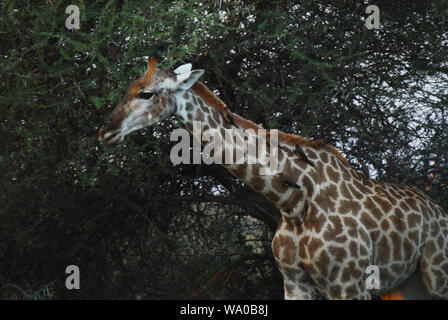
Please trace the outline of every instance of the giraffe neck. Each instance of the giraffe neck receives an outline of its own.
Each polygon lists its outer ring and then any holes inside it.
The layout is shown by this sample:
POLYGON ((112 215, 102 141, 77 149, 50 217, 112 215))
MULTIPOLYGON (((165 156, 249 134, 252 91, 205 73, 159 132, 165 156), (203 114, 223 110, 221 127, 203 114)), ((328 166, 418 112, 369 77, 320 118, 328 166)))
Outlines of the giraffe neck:
MULTIPOLYGON (((226 155, 222 155, 223 161, 222 165, 233 175, 256 191, 262 194, 276 205, 287 218, 300 218, 307 209, 307 200, 311 197, 325 185, 327 177, 341 174, 335 173, 338 167, 344 165, 336 156, 326 149, 317 150, 309 146, 302 146, 311 161, 315 162, 314 168, 302 160, 294 153, 294 145, 283 144, 277 150, 278 162, 277 171, 283 175, 271 174, 262 174, 262 169, 267 167, 263 165, 263 159, 258 159, 258 164, 247 160, 242 163, 230 163, 224 160, 226 155), (285 175, 297 183, 301 187, 298 189, 285 184, 285 175), (337 166, 334 168, 326 169, 327 164, 337 166)), ((176 117, 193 133, 194 125, 203 132, 213 128, 223 142, 226 138, 226 133, 236 128, 225 121, 223 115, 207 104, 198 96, 189 90, 176 98, 176 117)), ((235 160, 237 144, 232 144, 235 149, 231 150, 233 155, 230 160, 235 160)), ((201 141, 206 152, 212 149, 207 147, 208 143, 201 141)), ((351 175, 353 170, 346 169, 346 175, 351 175)), ((331 193, 335 190, 331 188, 324 192, 331 193)))

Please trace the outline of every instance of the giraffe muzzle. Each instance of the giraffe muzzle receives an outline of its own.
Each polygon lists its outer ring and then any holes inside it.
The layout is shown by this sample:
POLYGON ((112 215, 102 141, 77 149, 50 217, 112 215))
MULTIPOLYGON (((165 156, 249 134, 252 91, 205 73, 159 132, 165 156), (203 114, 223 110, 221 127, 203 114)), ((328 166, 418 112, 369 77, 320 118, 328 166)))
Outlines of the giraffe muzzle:
POLYGON ((121 142, 120 135, 121 130, 110 131, 106 131, 103 126, 99 131, 98 138, 98 139, 100 142, 104 142, 107 144, 112 145, 119 144, 117 143, 121 142))

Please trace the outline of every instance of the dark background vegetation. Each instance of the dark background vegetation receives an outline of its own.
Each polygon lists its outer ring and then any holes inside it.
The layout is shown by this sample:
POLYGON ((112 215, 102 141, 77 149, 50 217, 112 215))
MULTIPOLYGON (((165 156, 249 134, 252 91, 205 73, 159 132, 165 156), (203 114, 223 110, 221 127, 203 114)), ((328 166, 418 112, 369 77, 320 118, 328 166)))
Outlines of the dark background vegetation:
POLYGON ((193 165, 172 166, 169 157, 171 130, 180 124, 170 120, 132 135, 116 149, 97 142, 97 132, 103 121, 121 99, 129 82, 144 73, 147 56, 156 49, 162 56, 160 67, 171 69, 187 62, 206 70, 203 81, 223 99, 231 110, 269 129, 274 128, 311 138, 320 138, 337 147, 356 169, 362 159, 369 165, 374 178, 390 182, 412 184, 424 191, 430 171, 436 174, 427 193, 447 211, 448 207, 448 5, 446 1, 282 1, 57 1, 6 1, 0 5, 0 298, 63 299, 83 298, 88 299, 175 299, 179 298, 282 299, 282 282, 269 248, 279 214, 275 208, 217 166, 193 165), (81 13, 81 29, 70 31, 65 28, 65 8, 70 4, 79 5, 81 13), (81 290, 65 290, 65 267, 73 263, 81 270, 81 290), (379 30, 368 30, 365 26, 367 4, 379 5, 382 25, 379 30))

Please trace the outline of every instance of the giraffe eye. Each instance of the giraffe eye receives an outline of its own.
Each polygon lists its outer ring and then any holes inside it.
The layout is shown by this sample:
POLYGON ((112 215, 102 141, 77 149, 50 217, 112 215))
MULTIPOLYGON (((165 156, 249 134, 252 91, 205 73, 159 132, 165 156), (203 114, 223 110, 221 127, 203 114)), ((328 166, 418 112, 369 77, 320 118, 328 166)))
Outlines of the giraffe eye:
POLYGON ((138 97, 141 99, 149 100, 154 94, 155 93, 149 92, 145 92, 141 91, 143 92, 139 92, 138 97))

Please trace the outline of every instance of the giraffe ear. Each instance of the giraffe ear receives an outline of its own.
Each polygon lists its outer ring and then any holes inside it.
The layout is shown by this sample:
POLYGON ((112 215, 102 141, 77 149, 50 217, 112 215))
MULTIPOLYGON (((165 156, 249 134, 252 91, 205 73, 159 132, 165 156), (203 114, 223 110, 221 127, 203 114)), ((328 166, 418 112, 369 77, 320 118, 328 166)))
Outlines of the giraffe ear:
POLYGON ((204 70, 200 69, 196 69, 198 70, 193 70, 189 72, 177 75, 177 81, 178 85, 177 89, 183 90, 187 90, 203 75, 204 71, 204 70))
POLYGON ((174 72, 176 74, 183 74, 191 71, 192 67, 192 65, 191 63, 187 63, 187 64, 182 65, 175 69, 174 72))

